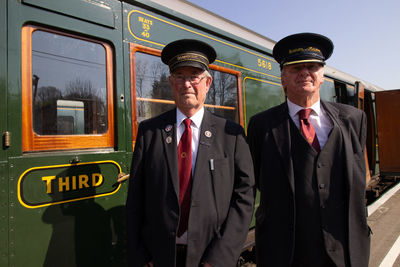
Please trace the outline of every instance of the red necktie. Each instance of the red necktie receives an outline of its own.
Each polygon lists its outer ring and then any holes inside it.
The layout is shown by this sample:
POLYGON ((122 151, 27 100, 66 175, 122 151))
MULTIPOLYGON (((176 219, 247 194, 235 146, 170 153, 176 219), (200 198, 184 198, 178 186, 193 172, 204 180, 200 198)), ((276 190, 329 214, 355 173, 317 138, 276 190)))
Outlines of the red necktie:
POLYGON ((178 157, 179 179, 180 190, 179 193, 179 202, 181 209, 180 219, 179 223, 179 227, 177 235, 180 236, 187 230, 188 226, 188 221, 190 206, 191 185, 192 155, 191 142, 192 144, 192 133, 190 125, 192 121, 188 118, 184 119, 185 126, 185 130, 180 140, 178 147, 178 157))
POLYGON ((314 128, 308 119, 312 110, 313 109, 303 109, 299 111, 299 113, 300 129, 302 134, 310 145, 318 152, 320 152, 320 147, 318 139, 314 128))

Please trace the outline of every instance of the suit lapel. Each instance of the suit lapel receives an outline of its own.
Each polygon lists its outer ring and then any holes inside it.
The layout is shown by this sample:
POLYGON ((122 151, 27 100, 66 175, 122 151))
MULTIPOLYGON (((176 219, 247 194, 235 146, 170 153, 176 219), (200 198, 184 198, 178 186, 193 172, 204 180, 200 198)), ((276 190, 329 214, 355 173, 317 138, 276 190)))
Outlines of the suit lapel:
POLYGON ((167 113, 162 125, 161 124, 162 138, 162 142, 164 146, 165 155, 167 160, 170 172, 170 175, 175 192, 179 200, 179 182, 178 165, 177 154, 176 131, 176 108, 167 113))
POLYGON ((211 147, 214 141, 216 135, 215 124, 212 114, 209 111, 205 110, 204 115, 199 133, 199 143, 193 179, 192 196, 195 196, 202 181, 201 177, 205 170, 209 170, 209 163, 208 161, 211 154, 211 147))
POLYGON ((284 166, 292 191, 294 193, 294 180, 292 159, 291 152, 291 148, 290 143, 291 145, 290 124, 290 118, 288 114, 288 109, 286 101, 285 103, 281 104, 280 108, 277 112, 277 120, 278 124, 275 125, 272 129, 272 133, 278 148, 279 153, 283 160, 284 166))
POLYGON ((345 153, 344 161, 346 165, 346 172, 348 181, 348 185, 347 187, 350 192, 351 186, 353 178, 353 153, 351 137, 349 130, 350 129, 348 115, 340 113, 339 109, 333 105, 329 103, 325 102, 321 100, 321 103, 324 108, 339 127, 343 136, 344 147, 345 153))

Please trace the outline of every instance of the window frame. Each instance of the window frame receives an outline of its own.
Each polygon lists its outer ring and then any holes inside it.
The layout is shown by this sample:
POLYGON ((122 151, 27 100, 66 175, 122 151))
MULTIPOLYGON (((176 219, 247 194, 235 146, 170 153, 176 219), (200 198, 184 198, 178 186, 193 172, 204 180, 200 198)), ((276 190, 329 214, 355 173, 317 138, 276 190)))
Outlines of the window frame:
POLYGON ((21 54, 22 106, 22 151, 27 152, 80 149, 101 148, 114 148, 115 144, 114 108, 114 84, 113 61, 113 50, 111 46, 104 42, 44 27, 32 25, 27 25, 22 27, 21 35, 21 54), (41 135, 34 132, 33 125, 32 83, 32 36, 35 31, 44 31, 50 33, 57 34, 98 44, 104 47, 105 51, 106 61, 107 119, 108 126, 106 132, 102 134, 61 135, 41 135))
MULTIPOLYGON (((156 56, 161 57, 161 50, 156 49, 133 43, 130 43, 130 71, 131 91, 132 125, 132 143, 134 148, 137 136, 138 127, 137 114, 137 103, 138 99, 136 95, 136 70, 135 53, 140 52, 156 56)), ((217 71, 226 73, 234 75, 237 77, 237 100, 238 104, 237 108, 239 123, 242 127, 244 126, 243 113, 242 87, 241 76, 241 72, 227 68, 211 64, 210 69, 217 71)), ((154 102, 175 104, 173 100, 163 100, 155 99, 148 102, 154 102)), ((204 104, 205 107, 221 107, 217 106, 208 104, 204 104)))

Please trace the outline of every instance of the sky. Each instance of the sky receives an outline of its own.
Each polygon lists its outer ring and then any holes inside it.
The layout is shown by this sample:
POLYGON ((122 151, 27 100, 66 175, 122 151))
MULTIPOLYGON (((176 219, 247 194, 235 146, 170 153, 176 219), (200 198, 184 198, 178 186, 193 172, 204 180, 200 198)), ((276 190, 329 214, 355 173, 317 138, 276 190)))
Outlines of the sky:
POLYGON ((400 89, 400 0, 282 0, 188 0, 191 2, 214 13, 271 39, 277 41, 288 35, 301 32, 315 32, 329 37, 333 42, 335 47, 332 56, 327 61, 328 65, 385 89, 400 89))

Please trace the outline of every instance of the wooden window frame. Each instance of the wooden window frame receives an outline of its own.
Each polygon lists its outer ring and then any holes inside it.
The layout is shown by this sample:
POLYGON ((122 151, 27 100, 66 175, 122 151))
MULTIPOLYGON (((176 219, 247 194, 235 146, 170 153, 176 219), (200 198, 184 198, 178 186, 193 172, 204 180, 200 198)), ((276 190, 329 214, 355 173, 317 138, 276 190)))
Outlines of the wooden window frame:
MULTIPOLYGON (((131 89, 132 123, 132 142, 134 147, 137 135, 138 126, 137 115, 137 101, 138 99, 136 95, 136 76, 135 53, 140 52, 156 56, 161 57, 161 50, 156 49, 132 43, 130 43, 130 71, 131 89)), ((211 64, 210 69, 234 75, 237 77, 237 95, 239 118, 239 122, 242 127, 244 126, 243 113, 243 107, 241 79, 241 72, 237 71, 227 68, 211 64)), ((151 102, 170 103, 175 103, 170 100, 154 100, 151 102)), ((208 104, 204 104, 205 107, 221 107, 208 104)))
POLYGON ((109 148, 114 147, 114 100, 113 92, 114 88, 113 83, 113 50, 109 44, 95 40, 75 35, 38 26, 28 25, 22 28, 21 44, 22 88, 22 148, 23 152, 47 151, 58 150, 86 149, 95 148, 109 148), (34 132, 33 124, 32 84, 32 34, 38 30, 53 33, 102 45, 105 49, 106 55, 106 76, 107 98, 107 121, 108 125, 106 133, 101 134, 63 135, 40 135, 34 132))

